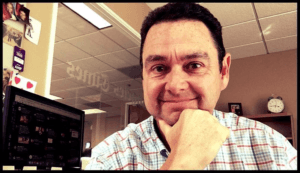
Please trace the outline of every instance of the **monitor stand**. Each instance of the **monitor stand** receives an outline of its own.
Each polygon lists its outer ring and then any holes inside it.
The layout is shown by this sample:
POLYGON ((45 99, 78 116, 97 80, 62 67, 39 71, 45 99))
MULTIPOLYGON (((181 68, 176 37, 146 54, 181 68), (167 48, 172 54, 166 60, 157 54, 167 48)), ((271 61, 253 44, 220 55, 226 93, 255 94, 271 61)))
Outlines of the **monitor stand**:
POLYGON ((41 166, 37 166, 37 169, 35 170, 40 171, 51 171, 51 167, 41 166))
POLYGON ((14 168, 15 171, 22 171, 23 170, 23 166, 21 166, 15 165, 14 168))
MULTIPOLYGON (((38 171, 49 171, 53 170, 51 169, 52 167, 46 166, 48 167, 44 166, 25 166, 15 165, 14 168, 11 168, 7 170, 23 171, 31 170, 38 171)), ((81 168, 79 167, 70 168, 66 167, 54 167, 52 168, 58 168, 58 169, 53 169, 54 170, 70 171, 76 171, 74 172, 78 171, 81 171, 81 168), (60 170, 59 168, 61 168, 60 170)))
POLYGON ((66 168, 68 167, 63 167, 63 169, 61 170, 66 171, 70 171, 75 172, 73 171, 77 172, 75 171, 81 171, 81 168, 79 167, 74 168, 70 167, 66 168))
MULTIPOLYGON (((34 166, 32 166, 37 168, 35 169, 30 169, 31 170, 40 171, 51 171, 51 167, 41 166, 34 166)), ((26 167, 27 166, 22 166, 15 165, 14 168, 15 166, 15 171, 21 171, 25 170, 29 170, 28 168, 26 169, 27 168, 24 169, 24 167, 26 167)))

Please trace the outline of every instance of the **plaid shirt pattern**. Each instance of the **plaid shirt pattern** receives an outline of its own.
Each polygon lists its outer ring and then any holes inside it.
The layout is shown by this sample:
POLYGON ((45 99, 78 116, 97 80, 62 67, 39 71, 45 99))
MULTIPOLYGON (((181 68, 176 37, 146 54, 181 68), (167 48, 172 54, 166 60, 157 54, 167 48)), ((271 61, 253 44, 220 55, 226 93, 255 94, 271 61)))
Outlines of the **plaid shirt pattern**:
MULTIPOLYGON (((220 111, 214 110, 213 115, 218 119, 221 124, 230 129, 230 136, 223 144, 214 160, 204 170, 297 170, 297 151, 284 136, 276 131, 260 122, 245 118, 232 113, 225 113, 220 111)), ((93 148, 91 162, 87 165, 86 170, 158 170, 165 162, 169 154, 169 152, 157 135, 154 128, 154 119, 151 115, 149 118, 138 124, 129 124, 124 130, 116 132, 110 136, 93 148)))

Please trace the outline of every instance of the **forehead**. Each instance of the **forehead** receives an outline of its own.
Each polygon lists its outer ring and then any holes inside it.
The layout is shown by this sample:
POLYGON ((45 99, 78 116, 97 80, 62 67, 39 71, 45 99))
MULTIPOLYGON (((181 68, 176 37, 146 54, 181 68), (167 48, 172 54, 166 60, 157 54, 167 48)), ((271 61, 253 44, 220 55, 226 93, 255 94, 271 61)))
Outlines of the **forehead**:
POLYGON ((215 49, 215 50, 211 50, 216 52, 215 46, 209 30, 203 22, 194 20, 178 20, 180 21, 164 22, 153 25, 148 32, 145 40, 143 52, 146 54, 151 53, 156 53, 158 52, 153 52, 163 48, 163 49, 167 50, 172 47, 176 47, 183 50, 183 47, 190 49, 199 49, 207 51, 211 51, 208 49, 215 49), (183 45, 191 45, 189 46, 181 46, 183 45))

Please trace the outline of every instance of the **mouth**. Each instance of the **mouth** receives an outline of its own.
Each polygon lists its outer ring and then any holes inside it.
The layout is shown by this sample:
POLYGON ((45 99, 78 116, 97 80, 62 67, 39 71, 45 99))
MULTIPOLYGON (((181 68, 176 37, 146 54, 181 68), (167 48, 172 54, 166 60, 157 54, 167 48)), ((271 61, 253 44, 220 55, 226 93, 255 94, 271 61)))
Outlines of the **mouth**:
POLYGON ((199 98, 198 97, 189 99, 188 98, 182 99, 172 99, 162 100, 158 100, 164 103, 166 102, 169 103, 167 102, 172 103, 176 103, 185 102, 193 100, 197 100, 199 98))

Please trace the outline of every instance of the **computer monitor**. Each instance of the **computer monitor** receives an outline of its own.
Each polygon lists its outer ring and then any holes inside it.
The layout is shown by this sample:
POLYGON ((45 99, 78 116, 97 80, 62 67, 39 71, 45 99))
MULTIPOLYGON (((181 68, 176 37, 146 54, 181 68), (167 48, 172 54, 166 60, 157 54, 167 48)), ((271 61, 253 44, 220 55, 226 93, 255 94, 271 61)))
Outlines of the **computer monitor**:
POLYGON ((36 166, 40 169, 54 167, 62 167, 62 169, 67 169, 80 168, 81 164, 80 160, 82 152, 84 128, 84 112, 80 110, 46 98, 9 85, 6 90, 3 113, 2 134, 3 145, 2 152, 2 161, 3 165, 14 165, 15 167, 32 166, 36 166))

